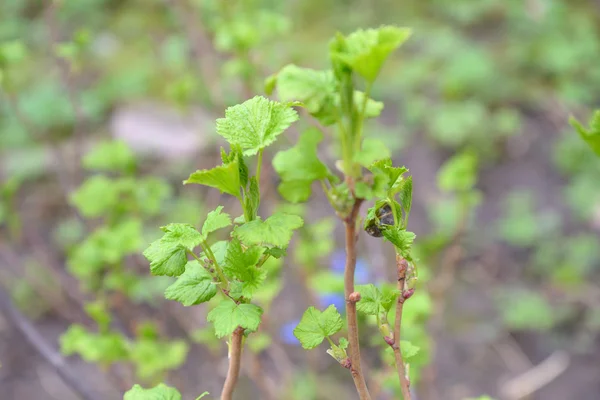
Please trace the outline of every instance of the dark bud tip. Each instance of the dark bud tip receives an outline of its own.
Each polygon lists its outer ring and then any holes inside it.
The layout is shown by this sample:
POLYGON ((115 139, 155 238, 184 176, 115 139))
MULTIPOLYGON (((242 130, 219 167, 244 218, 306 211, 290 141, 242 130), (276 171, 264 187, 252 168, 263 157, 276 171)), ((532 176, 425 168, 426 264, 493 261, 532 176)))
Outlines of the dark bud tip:
POLYGON ((410 298, 414 293, 415 292, 415 288, 410 288, 403 291, 402 296, 405 300, 410 298))
POLYGON ((361 300, 361 296, 359 292, 352 292, 349 296, 348 300, 352 303, 356 303, 361 300))
POLYGON ((347 369, 351 369, 352 366, 350 358, 346 358, 346 359, 340 362, 340 363, 343 367, 347 369))
POLYGON ((392 347, 394 346, 395 342, 395 341, 392 337, 388 336, 385 336, 384 339, 387 344, 392 347))
POLYGON ((209 272, 210 271, 212 273, 216 272, 215 271, 215 269, 214 268, 210 268, 209 272))

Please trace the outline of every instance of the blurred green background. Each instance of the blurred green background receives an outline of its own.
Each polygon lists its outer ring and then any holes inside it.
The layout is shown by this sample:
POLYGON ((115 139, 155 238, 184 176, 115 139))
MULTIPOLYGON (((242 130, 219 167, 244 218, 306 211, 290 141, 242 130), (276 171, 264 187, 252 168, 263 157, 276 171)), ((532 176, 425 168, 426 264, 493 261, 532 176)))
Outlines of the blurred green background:
MULTIPOLYGON (((600 280, 600 161, 567 123, 570 114, 584 121, 600 103, 600 2, 579 0, 409 0, 405 1, 117 0, 1 0, 0 11, 0 280, 4 292, 54 349, 61 349, 82 381, 102 398, 111 399, 136 382, 172 381, 189 399, 205 390, 218 394, 226 368, 226 347, 212 338, 202 306, 194 310, 163 300, 162 291, 171 281, 151 277, 141 251, 160 233, 157 228, 169 222, 198 223, 223 200, 215 192, 180 185, 192 170, 216 164, 222 143, 214 132, 214 119, 222 116, 226 107, 263 92, 263 80, 288 63, 315 68, 327 68, 328 40, 336 33, 388 24, 411 27, 414 35, 387 64, 371 95, 386 104, 381 117, 369 123, 368 135, 386 141, 397 163, 407 166, 414 178, 415 198, 409 229, 415 232, 420 261, 417 294, 405 307, 404 334, 419 350, 410 361, 416 399, 465 399, 487 394, 498 399, 590 400, 600 398, 600 280), (532 368, 543 377, 539 382, 526 373, 532 368), (65 347, 64 331, 76 345, 65 347)), ((277 173, 266 167, 263 210, 284 207, 304 215, 307 222, 284 264, 270 267, 281 274, 264 293, 269 319, 246 358, 238 399, 327 399, 355 397, 349 376, 321 351, 301 352, 289 333, 307 305, 326 305, 340 300, 339 266, 344 237, 323 196, 315 195, 308 207, 286 206, 277 193, 277 173)), ((0 389, 7 400, 77 398, 25 338, 13 318, 0 313, 0 389)), ((383 399, 399 398, 372 322, 365 319, 361 333, 371 387, 383 399)), ((359 244, 364 282, 384 282, 394 275, 393 255, 375 239, 362 235, 359 244)), ((336 150, 329 139, 322 150, 332 166, 336 150)), ((278 144, 280 150, 294 145, 298 133, 292 132, 278 144)))

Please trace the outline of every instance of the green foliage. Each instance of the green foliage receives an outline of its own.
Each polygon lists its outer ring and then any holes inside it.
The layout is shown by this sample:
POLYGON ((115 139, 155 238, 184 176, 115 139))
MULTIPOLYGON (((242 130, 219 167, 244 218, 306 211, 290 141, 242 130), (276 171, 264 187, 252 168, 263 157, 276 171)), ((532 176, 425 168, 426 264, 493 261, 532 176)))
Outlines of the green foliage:
POLYGON ((155 275, 180 276, 185 270, 187 262, 187 253, 190 252, 203 241, 202 235, 191 225, 187 224, 170 224, 161 228, 165 233, 162 238, 155 241, 144 251, 144 255, 150 263, 151 272, 155 275))
POLYGON ((438 186, 444 191, 464 192, 472 190, 477 180, 477 170, 478 162, 477 155, 473 152, 465 151, 454 156, 447 161, 442 167, 438 173, 438 186))
POLYGON ((199 184, 219 189, 222 193, 226 193, 239 198, 240 196, 240 178, 239 171, 240 167, 239 160, 236 156, 234 159, 227 163, 224 162, 223 165, 215 167, 209 170, 199 170, 191 174, 188 179, 184 181, 184 184, 199 184))
POLYGON ((589 129, 585 128, 582 124, 578 122, 575 118, 571 117, 569 121, 571 124, 577 131, 581 137, 598 156, 600 156, 600 110, 596 110, 590 120, 589 125, 589 129))
POLYGON ((221 213, 223 206, 219 206, 215 210, 208 213, 206 220, 203 225, 201 231, 203 240, 206 241, 209 234, 218 230, 229 226, 232 224, 231 217, 225 213, 221 213))
POLYGON ((281 213, 276 213, 265 220, 257 219, 240 226, 236 227, 233 233, 242 243, 248 246, 257 245, 270 245, 281 248, 287 248, 292 236, 294 230, 300 228, 303 224, 303 219, 296 215, 281 213))
POLYGON ((131 172, 135 169, 136 163, 135 155, 129 147, 122 141, 108 141, 97 144, 92 151, 86 154, 82 161, 83 165, 86 169, 110 172, 119 172, 126 173, 131 172))
POLYGON ((248 332, 255 332, 260 324, 263 311, 261 308, 253 304, 238 304, 228 301, 223 301, 207 315, 207 321, 213 322, 216 336, 220 338, 231 334, 238 327, 242 327, 248 332))
POLYGON ((540 294, 531 291, 521 290, 515 290, 503 294, 499 296, 497 303, 498 308, 502 314, 503 319, 509 328, 519 330, 546 330, 551 328, 557 320, 558 316, 555 308, 540 294))
POLYGON ((311 194, 311 186, 313 181, 325 179, 331 175, 326 165, 319 160, 317 153, 317 146, 323 139, 323 134, 316 128, 306 130, 302 133, 296 146, 284 151, 280 151, 273 159, 273 167, 283 180, 278 189, 281 195, 287 200, 294 203, 307 201, 311 194))
POLYGON ((196 305, 208 301, 217 294, 216 284, 213 280, 211 273, 204 268, 196 261, 188 261, 185 267, 185 272, 178 277, 177 281, 168 287, 165 291, 165 298, 177 301, 186 306, 196 305))
POLYGON ((140 386, 136 384, 129 390, 124 394, 123 400, 181 400, 182 398, 181 394, 175 389, 162 383, 150 389, 145 389, 140 386))
POLYGON ((390 54, 409 38, 411 33, 410 29, 394 27, 395 26, 383 26, 377 29, 359 30, 354 32, 346 37, 339 35, 333 40, 330 46, 331 55, 334 65, 339 64, 356 71, 360 75, 368 82, 372 83, 377 77, 381 69, 383 64, 390 54))
POLYGON ((233 145, 239 145, 246 155, 253 155, 273 143, 279 135, 298 119, 297 112, 288 105, 269 100, 259 95, 239 105, 230 107, 226 110, 225 117, 217 120, 217 133, 233 145))
POLYGON ((127 340, 119 334, 111 333, 107 333, 97 334, 87 331, 85 327, 74 323, 60 338, 61 350, 65 355, 78 354, 87 362, 97 363, 108 365, 114 362, 125 360, 128 355, 127 340))
POLYGON ((341 330, 343 325, 342 318, 334 305, 331 305, 322 312, 314 307, 309 307, 303 315, 298 325, 294 330, 294 334, 305 349, 312 349, 320 345, 325 339, 341 330))
POLYGON ((398 296, 398 291, 396 290, 382 292, 379 288, 372 284, 365 285, 356 285, 355 290, 361 294, 361 298, 357 305, 357 310, 366 315, 378 315, 383 312, 387 314, 392 306, 395 304, 396 297, 398 296))

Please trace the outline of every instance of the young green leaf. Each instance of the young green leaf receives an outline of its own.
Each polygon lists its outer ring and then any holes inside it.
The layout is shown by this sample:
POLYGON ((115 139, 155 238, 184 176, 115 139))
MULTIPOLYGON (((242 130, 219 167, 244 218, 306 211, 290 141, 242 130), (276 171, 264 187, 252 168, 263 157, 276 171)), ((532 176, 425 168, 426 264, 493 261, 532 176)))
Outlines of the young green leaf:
POLYGON ((229 301, 222 301, 218 306, 209 312, 207 319, 209 322, 213 322, 216 336, 220 338, 230 334, 239 326, 251 332, 256 331, 260 323, 263 310, 259 307, 253 304, 239 304, 229 301))
POLYGON ((200 265, 198 261, 194 260, 187 263, 185 267, 185 272, 177 278, 177 281, 165 289, 165 298, 177 301, 181 303, 185 306, 190 306, 206 302, 216 295, 217 289, 213 277, 205 268, 200 265))
POLYGON ((293 203, 306 201, 311 193, 311 185, 313 181, 326 178, 330 174, 325 164, 320 161, 317 154, 317 146, 323 139, 323 133, 314 127, 303 132, 297 144, 290 149, 278 152, 273 160, 273 164, 274 168, 281 178, 282 182, 279 187, 279 191, 284 198, 293 203))
POLYGON ((241 295, 247 298, 251 298, 255 291, 262 285, 266 278, 266 270, 255 267, 260 259, 265 249, 257 246, 250 247, 244 251, 239 240, 234 237, 229 244, 223 267, 223 272, 229 277, 241 281, 241 285, 235 289, 240 293, 231 296, 238 299, 241 295))
POLYGON ((206 220, 202 227, 202 236, 205 241, 209 234, 215 231, 226 227, 231 225, 232 223, 230 215, 226 213, 221 213, 224 207, 219 205, 216 209, 208 213, 206 220))
POLYGON ((294 230, 300 228, 303 224, 302 218, 296 215, 281 213, 275 213, 264 221, 258 218, 235 228, 233 235, 239 239, 244 244, 248 246, 257 245, 272 245, 283 249, 287 248, 292 236, 294 230))
POLYGON ((185 184, 200 184, 218 189, 220 192, 229 194, 240 199, 240 166, 237 156, 235 159, 226 164, 207 170, 198 170, 190 175, 188 179, 183 182, 185 184))
POLYGON ((373 82, 379 73, 383 64, 389 55, 397 48, 408 39, 411 33, 410 29, 394 27, 395 26, 383 26, 377 29, 359 30, 345 37, 339 35, 333 42, 330 48, 331 56, 334 61, 344 64, 351 68, 364 78, 369 82, 373 82))
POLYGON ((400 342, 400 346, 403 358, 405 360, 409 359, 415 356, 419 353, 420 349, 420 347, 413 345, 410 341, 402 340, 400 342))
POLYGON ((575 128, 582 138, 599 157, 600 155, 600 109, 594 112, 589 124, 591 126, 587 129, 572 116, 569 120, 570 124, 575 128))
POLYGON ((392 243, 396 248, 399 253, 406 259, 410 261, 412 257, 410 253, 412 245, 416 236, 413 232, 407 231, 399 227, 395 228, 391 226, 390 228, 384 229, 383 232, 384 237, 392 243))
POLYGON ((182 398, 181 394, 174 388, 168 386, 162 383, 152 388, 148 389, 143 389, 140 385, 136 384, 129 390, 124 394, 123 400, 181 400, 182 398))
POLYGON ((405 215, 404 226, 407 226, 408 217, 410 213, 412 205, 412 176, 409 176, 407 179, 403 180, 399 193, 400 203, 405 215))
POLYGON ((191 251, 202 242, 202 236, 192 225, 186 224, 170 224, 161 228, 165 233, 162 238, 155 241, 145 250, 143 254, 150 262, 150 267, 152 274, 156 275, 179 276, 184 272, 187 261, 186 251, 191 251))
POLYGON ((323 124, 328 125, 335 123, 338 118, 334 99, 338 96, 337 91, 337 84, 331 70, 321 71, 305 68, 291 64, 283 68, 278 74, 276 84, 279 97, 282 101, 301 101, 304 105, 309 113, 321 121, 323 124))
POLYGON ((357 309, 358 311, 367 315, 377 315, 383 311, 388 312, 393 304, 396 297, 398 295, 398 291, 392 291, 382 292, 372 284, 368 284, 366 285, 356 285, 355 290, 361 294, 361 298, 357 305, 357 309))
POLYGON ((342 329, 343 323, 341 316, 334 305, 331 305, 322 312, 314 307, 309 307, 303 315, 299 324, 294 330, 294 335, 300 342, 305 349, 311 349, 316 347, 321 344, 324 339, 336 333, 342 329))
POLYGON ((229 143, 241 146, 245 155, 254 155, 261 149, 266 147, 275 141, 277 137, 294 122, 299 118, 296 111, 288 105, 266 99, 259 95, 238 105, 226 109, 225 118, 217 119, 217 133, 225 138, 229 143))
POLYGON ((250 183, 245 200, 244 206, 248 215, 252 220, 256 217, 260 203, 260 193, 257 179, 254 175, 250 180, 250 183))

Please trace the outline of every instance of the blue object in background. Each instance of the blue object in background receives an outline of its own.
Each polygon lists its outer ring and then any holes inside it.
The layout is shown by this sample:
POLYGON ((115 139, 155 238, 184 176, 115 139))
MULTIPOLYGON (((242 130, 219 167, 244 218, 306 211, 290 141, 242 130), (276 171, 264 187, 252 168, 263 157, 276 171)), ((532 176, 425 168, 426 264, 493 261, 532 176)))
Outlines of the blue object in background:
MULTIPOLYGON (((368 266, 365 260, 361 258, 357 259, 355 274, 355 284, 364 284, 369 282, 370 276, 368 266)), ((343 275, 345 267, 346 256, 344 251, 345 250, 341 249, 334 252, 331 257, 331 262, 330 269, 335 273, 343 275)))
POLYGON ((331 304, 335 305, 336 308, 342 315, 345 311, 345 301, 343 293, 323 293, 318 295, 319 297, 321 308, 326 308, 331 304))
POLYGON ((297 346, 300 344, 298 340, 294 335, 293 332, 296 327, 300 322, 299 320, 295 320, 284 324, 280 327, 279 335, 282 342, 289 345, 293 345, 297 346))

